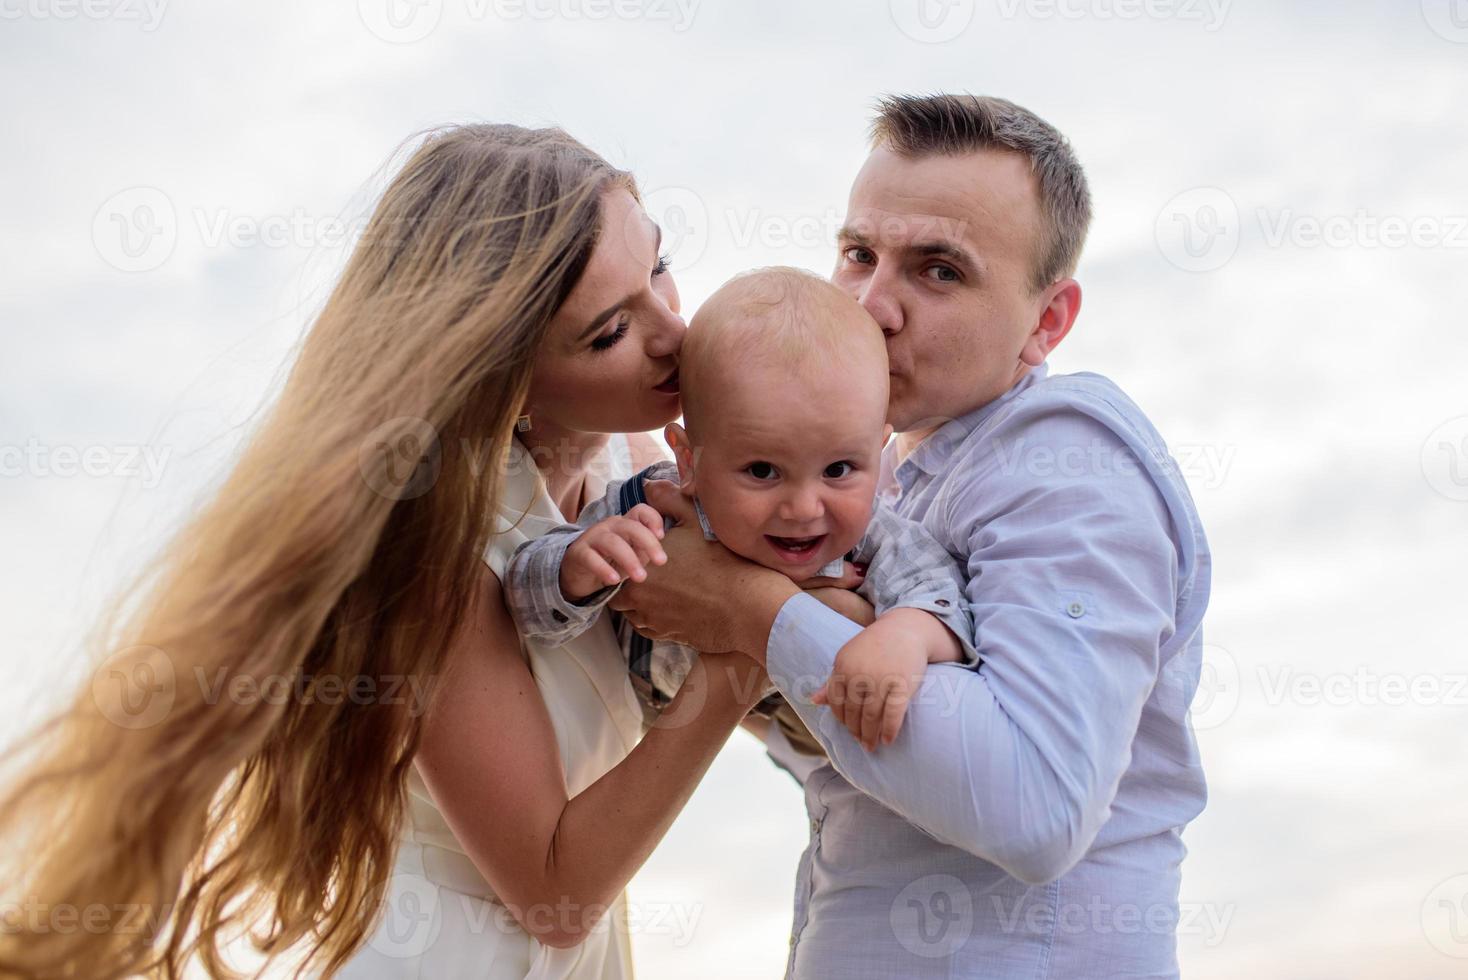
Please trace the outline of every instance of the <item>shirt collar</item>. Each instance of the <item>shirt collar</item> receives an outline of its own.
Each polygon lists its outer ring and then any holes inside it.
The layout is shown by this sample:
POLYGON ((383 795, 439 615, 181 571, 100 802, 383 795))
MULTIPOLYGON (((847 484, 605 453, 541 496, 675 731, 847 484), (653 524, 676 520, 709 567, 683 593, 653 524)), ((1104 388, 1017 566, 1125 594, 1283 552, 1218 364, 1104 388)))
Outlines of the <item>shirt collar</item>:
POLYGON ((1032 369, 1009 389, 998 397, 960 417, 950 420, 928 436, 898 464, 895 438, 883 449, 878 485, 879 493, 888 497, 907 493, 919 473, 933 475, 943 471, 953 453, 979 426, 1005 403, 1044 378, 1048 372, 1048 363, 1043 363, 1032 369))

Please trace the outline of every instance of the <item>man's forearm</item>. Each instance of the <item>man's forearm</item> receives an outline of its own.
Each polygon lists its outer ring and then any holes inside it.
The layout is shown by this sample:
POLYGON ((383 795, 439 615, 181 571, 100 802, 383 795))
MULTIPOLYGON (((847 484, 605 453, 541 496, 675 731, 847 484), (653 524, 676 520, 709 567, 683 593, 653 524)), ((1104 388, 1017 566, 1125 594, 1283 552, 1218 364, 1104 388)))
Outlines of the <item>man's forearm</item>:
POLYGON ((737 648, 761 664, 766 664, 767 644, 775 621, 786 602, 801 591, 789 578, 776 572, 760 569, 744 577, 730 592, 729 601, 736 606, 736 618, 743 630, 743 637, 737 648))
POLYGON ((829 676, 837 651, 861 628, 818 604, 798 598, 780 611, 768 642, 766 667, 771 678, 824 748, 834 767, 852 784, 937 839, 992 862, 1024 881, 1049 881, 1069 868, 1085 851, 1106 809, 1090 807, 1001 709, 981 674, 964 665, 939 665, 929 669, 914 697, 896 741, 869 753, 826 707, 810 704, 809 695, 829 676))

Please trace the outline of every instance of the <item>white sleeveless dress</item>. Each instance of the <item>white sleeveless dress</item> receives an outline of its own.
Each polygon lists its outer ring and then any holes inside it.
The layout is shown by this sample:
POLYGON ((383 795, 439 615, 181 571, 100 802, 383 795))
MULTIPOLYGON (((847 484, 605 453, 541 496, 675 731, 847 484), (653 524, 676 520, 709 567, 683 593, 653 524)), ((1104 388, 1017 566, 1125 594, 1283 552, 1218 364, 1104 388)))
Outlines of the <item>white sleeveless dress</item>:
MULTIPOLYGON (((583 943, 573 948, 546 947, 528 935, 496 897, 454 836, 414 768, 409 778, 409 810, 382 921, 371 939, 338 976, 352 980, 632 980, 633 971, 624 892, 583 943)), ((606 617, 573 642, 551 649, 521 638, 522 648, 553 724, 569 793, 574 797, 626 757, 643 734, 643 719, 610 623, 606 617)), ((515 547, 565 522, 526 450, 514 439, 508 457, 497 530, 484 559, 500 578, 515 547)), ((599 471, 588 473, 586 499, 593 500, 603 494, 607 481, 632 475, 624 436, 613 435, 599 471)), ((559 910, 544 909, 541 920, 551 922, 559 910)))

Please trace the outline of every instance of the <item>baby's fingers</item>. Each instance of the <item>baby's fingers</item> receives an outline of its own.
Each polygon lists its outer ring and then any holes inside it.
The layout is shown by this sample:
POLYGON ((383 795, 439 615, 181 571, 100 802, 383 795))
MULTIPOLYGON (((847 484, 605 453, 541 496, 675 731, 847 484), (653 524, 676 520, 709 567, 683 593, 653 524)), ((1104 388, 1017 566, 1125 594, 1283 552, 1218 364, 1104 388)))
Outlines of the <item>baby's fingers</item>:
POLYGON ((896 737, 901 727, 910 699, 908 691, 901 685, 896 685, 887 697, 883 711, 880 735, 882 744, 890 744, 896 737))
POLYGON ((887 691, 884 685, 873 691, 862 707, 859 737, 867 751, 874 751, 882 728, 884 712, 887 699, 887 691))
POLYGON ((646 577, 646 571, 631 545, 620 537, 610 535, 597 542, 597 551, 607 562, 614 566, 624 576, 636 582, 642 582, 646 577))
POLYGON ((635 548, 639 558, 644 564, 663 565, 666 561, 666 555, 659 543, 658 537, 644 525, 631 520, 623 520, 615 528, 618 537, 635 548))
POLYGON ((642 503, 635 506, 628 511, 625 516, 635 521, 650 530, 659 541, 664 537, 664 519, 658 511, 648 504, 642 503))
POLYGON ((847 687, 847 699, 844 707, 843 722, 854 738, 862 741, 862 720, 865 707, 873 695, 871 688, 870 678, 864 675, 855 675, 849 679, 847 687))
MULTIPOLYGON (((600 581, 608 585, 616 585, 622 581, 622 577, 610 563, 594 550, 588 548, 577 553, 575 560, 581 572, 595 580, 600 581)), ((571 560, 568 555, 567 561, 571 560)))

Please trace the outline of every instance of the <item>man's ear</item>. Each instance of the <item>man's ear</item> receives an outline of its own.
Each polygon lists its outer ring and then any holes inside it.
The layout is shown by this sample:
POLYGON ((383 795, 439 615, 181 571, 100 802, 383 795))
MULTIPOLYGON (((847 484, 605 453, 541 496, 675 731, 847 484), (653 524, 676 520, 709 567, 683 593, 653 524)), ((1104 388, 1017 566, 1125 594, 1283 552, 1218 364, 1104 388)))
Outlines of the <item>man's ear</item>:
POLYGON ((1035 328, 1027 338, 1020 354, 1020 361, 1031 367, 1038 367, 1069 332, 1077 317, 1081 306, 1081 289, 1076 279, 1068 278, 1055 283, 1047 289, 1042 297, 1043 304, 1035 328))
POLYGON ((695 493, 694 484, 693 447, 685 429, 677 423, 668 423, 664 431, 665 440, 673 451, 679 472, 680 489, 685 496, 692 497, 695 493))

